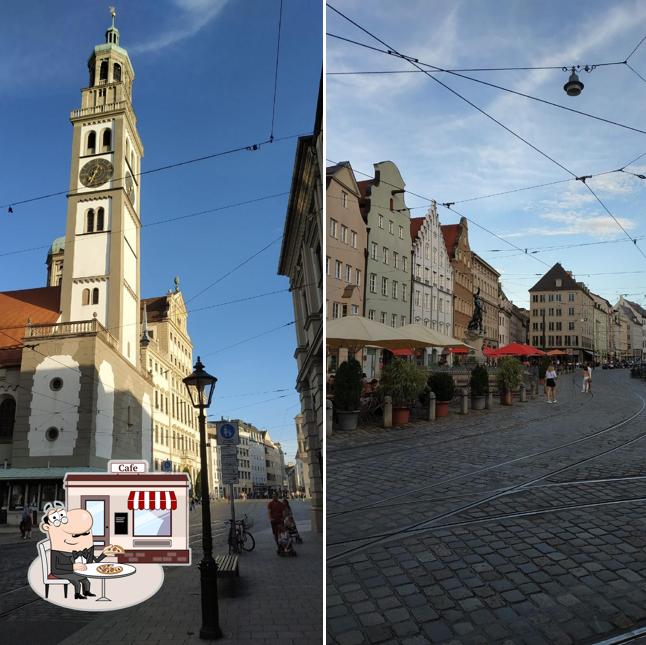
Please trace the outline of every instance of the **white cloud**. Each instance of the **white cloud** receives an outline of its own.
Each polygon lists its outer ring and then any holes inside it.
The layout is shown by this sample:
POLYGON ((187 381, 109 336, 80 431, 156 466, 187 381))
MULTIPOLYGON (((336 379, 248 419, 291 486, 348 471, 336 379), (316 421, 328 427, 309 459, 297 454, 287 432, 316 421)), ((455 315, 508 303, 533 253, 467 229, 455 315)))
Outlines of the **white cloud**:
POLYGON ((191 37, 196 34, 216 17, 227 4, 228 0, 173 0, 173 4, 177 7, 178 12, 171 13, 171 26, 154 36, 149 40, 133 45, 128 48, 132 54, 137 54, 154 52, 191 37))

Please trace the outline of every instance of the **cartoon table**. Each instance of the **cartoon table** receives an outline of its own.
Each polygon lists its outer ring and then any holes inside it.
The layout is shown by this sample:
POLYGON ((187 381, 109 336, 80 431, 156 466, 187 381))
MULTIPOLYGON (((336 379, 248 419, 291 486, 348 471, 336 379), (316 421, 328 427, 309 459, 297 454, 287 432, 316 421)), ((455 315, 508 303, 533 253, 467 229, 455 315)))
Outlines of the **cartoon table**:
POLYGON ((125 577, 133 574, 137 571, 134 566, 126 564, 116 564, 113 566, 118 566, 123 568, 122 572, 115 574, 104 574, 97 571, 97 567, 103 563, 86 563, 87 570, 80 572, 88 578, 101 578, 101 597, 97 598, 97 601, 111 601, 111 599, 106 596, 105 583, 107 578, 116 578, 125 577))

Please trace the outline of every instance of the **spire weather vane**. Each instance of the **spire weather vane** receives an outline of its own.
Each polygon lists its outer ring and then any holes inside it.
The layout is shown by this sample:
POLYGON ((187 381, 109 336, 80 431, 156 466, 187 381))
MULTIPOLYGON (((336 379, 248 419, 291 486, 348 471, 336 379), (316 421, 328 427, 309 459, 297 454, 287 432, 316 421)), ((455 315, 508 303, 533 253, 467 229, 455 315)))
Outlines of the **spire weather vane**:
POLYGON ((109 6, 109 11, 112 18, 112 26, 114 27, 115 18, 116 16, 116 8, 113 6, 109 6))

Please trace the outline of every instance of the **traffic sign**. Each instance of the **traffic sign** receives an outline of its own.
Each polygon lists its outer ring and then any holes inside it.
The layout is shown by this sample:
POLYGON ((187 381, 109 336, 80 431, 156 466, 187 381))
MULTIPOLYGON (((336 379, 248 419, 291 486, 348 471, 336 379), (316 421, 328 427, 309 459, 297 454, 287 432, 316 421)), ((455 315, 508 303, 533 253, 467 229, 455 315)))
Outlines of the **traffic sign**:
POLYGON ((164 472, 172 472, 172 463, 170 460, 166 460, 161 463, 163 473, 164 472))
POLYGON ((230 484, 237 483, 239 475, 238 468, 237 447, 234 445, 224 445, 219 448, 220 454, 220 463, 222 475, 222 482, 225 484, 230 484))
POLYGON ((223 446, 227 445, 232 446, 237 446, 239 443, 239 436, 237 424, 225 422, 217 426, 217 442, 218 446, 223 446))

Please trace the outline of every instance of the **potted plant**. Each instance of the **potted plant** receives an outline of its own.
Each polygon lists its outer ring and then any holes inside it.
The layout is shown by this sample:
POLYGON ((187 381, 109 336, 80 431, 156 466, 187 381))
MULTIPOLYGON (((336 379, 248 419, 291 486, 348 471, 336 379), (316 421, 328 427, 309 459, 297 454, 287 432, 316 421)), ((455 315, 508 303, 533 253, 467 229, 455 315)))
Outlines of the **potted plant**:
POLYGON ((435 412, 437 417, 448 416, 448 404, 454 397, 455 386, 452 376, 446 372, 435 372, 430 375, 428 381, 428 386, 434 393, 436 397, 436 407, 435 412))
POLYGON ((337 414, 338 425, 340 430, 353 430, 357 428, 360 409, 360 399, 363 385, 362 380, 362 368, 360 363, 352 357, 348 361, 344 361, 338 368, 335 375, 334 396, 334 403, 337 414))
POLYGON ((477 410, 482 410, 485 408, 486 396, 488 392, 489 383, 488 370, 484 365, 478 364, 471 372, 470 385, 471 389, 472 409, 477 410))
POLYGON ((395 359, 383 369, 379 386, 380 397, 388 395, 392 397, 393 412, 392 421, 394 426, 402 425, 408 422, 410 417, 410 407, 424 386, 427 372, 413 363, 402 359, 395 359))
POLYGON ((522 379, 522 364, 518 359, 511 357, 504 357, 498 361, 497 381, 501 399, 501 404, 506 405, 512 405, 512 394, 513 390, 519 387, 522 379))

